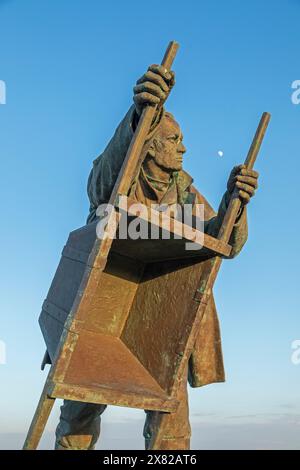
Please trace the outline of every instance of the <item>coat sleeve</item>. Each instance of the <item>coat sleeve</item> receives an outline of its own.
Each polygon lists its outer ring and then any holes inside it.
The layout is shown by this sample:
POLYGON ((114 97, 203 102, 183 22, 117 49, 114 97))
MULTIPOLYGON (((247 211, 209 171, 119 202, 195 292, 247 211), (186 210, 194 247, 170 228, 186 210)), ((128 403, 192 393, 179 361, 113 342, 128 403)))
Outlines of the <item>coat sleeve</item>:
MULTIPOLYGON (((214 237, 217 237, 220 228, 230 200, 230 194, 226 191, 219 206, 217 214, 216 214, 205 198, 192 186, 191 191, 192 192, 196 193, 195 203, 204 204, 204 232, 214 237)), ((237 216, 229 242, 232 247, 232 250, 229 258, 233 258, 240 252, 246 241, 248 236, 247 211, 245 205, 240 211, 237 216)))
POLYGON ((134 104, 129 110, 118 126, 112 138, 103 152, 93 163, 93 167, 88 178, 87 190, 90 203, 89 215, 86 223, 94 222, 93 221, 96 217, 96 212, 97 208, 100 204, 107 203, 109 199, 123 162, 125 157, 134 132, 135 111, 134 104))
MULTIPOLYGON (((199 333, 195 342, 194 348, 189 360, 189 383, 191 387, 200 387, 211 383, 222 382, 225 380, 225 376, 221 344, 221 337, 219 323, 214 298, 212 293, 200 324, 199 333)), ((229 203, 229 194, 225 193, 222 199, 217 214, 212 208, 204 197, 197 191, 195 187, 191 186, 190 191, 195 194, 195 202, 204 205, 204 231, 216 238, 229 203)), ((232 247, 231 258, 237 255, 247 240, 247 219, 246 208, 243 207, 237 217, 229 243, 232 247)))

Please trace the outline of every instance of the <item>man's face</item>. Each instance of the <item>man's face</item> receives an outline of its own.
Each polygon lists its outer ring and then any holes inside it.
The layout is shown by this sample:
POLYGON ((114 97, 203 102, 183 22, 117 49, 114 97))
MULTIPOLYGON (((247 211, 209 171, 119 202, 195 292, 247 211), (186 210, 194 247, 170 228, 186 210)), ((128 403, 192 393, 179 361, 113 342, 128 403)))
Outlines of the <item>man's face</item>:
POLYGON ((183 155, 186 150, 182 143, 183 137, 179 125, 173 120, 169 118, 165 117, 161 125, 159 130, 154 139, 155 143, 154 147, 155 153, 154 157, 156 164, 168 170, 178 171, 182 169, 183 155))

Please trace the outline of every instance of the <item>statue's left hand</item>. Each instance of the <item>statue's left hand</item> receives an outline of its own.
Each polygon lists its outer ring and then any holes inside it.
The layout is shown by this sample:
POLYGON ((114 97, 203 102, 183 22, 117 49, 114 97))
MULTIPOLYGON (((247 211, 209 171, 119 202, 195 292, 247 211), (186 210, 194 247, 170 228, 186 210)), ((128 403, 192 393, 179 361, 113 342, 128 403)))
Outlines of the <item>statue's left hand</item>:
POLYGON ((227 189, 230 194, 234 191, 235 187, 237 189, 241 202, 243 206, 247 204, 250 200, 250 199, 254 194, 258 186, 258 178, 259 174, 255 170, 251 170, 247 169, 245 165, 242 164, 234 167, 230 174, 227 185, 227 189))

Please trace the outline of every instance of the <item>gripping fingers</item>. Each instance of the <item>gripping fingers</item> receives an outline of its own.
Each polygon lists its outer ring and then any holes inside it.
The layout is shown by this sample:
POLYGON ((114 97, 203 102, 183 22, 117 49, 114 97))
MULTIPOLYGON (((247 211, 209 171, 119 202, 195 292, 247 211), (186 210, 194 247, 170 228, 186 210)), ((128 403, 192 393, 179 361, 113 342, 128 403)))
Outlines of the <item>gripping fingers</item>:
POLYGON ((159 86, 148 81, 145 82, 137 85, 133 88, 134 94, 138 94, 146 92, 154 95, 163 100, 167 99, 166 98, 166 95, 159 86))
POLYGON ((161 65, 153 64, 149 66, 148 71, 150 71, 154 73, 159 74, 164 80, 168 81, 172 79, 172 74, 165 68, 161 65))
POLYGON ((142 106, 146 104, 153 105, 159 104, 160 103, 160 99, 158 97, 151 94, 147 92, 142 92, 144 93, 140 93, 134 96, 134 103, 139 106, 142 106))
POLYGON ((249 169, 246 168, 245 164, 241 164, 236 166, 235 166, 232 171, 232 173, 237 175, 253 177, 257 179, 259 175, 259 174, 257 171, 249 169))
POLYGON ((244 192, 248 193, 248 194, 251 198, 255 192, 255 188, 252 186, 248 184, 243 183, 239 181, 236 182, 236 188, 237 186, 238 190, 242 190, 244 192))
POLYGON ((248 169, 243 165, 240 172, 240 175, 244 176, 248 176, 256 178, 258 178, 259 175, 257 171, 248 169))
POLYGON ((138 80, 136 81, 137 85, 143 83, 147 82, 151 82, 157 85, 166 93, 168 93, 169 89, 169 87, 166 82, 162 77, 162 76, 149 70, 138 80))
POLYGON ((256 189, 257 189, 258 185, 257 178, 250 176, 243 176, 239 175, 235 177, 236 181, 240 181, 239 182, 248 184, 256 189))
POLYGON ((167 83, 170 90, 175 84, 175 74, 173 71, 169 71, 162 66, 160 65, 152 64, 147 70, 160 75, 167 83))

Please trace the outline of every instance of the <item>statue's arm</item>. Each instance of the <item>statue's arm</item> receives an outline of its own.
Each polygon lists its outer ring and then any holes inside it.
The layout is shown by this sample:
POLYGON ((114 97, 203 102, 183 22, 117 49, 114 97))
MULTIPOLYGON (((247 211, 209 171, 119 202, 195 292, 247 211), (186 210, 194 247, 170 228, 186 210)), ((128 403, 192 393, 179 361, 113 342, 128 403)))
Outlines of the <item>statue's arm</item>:
MULTIPOLYGON (((247 240, 248 234, 247 211, 246 207, 244 205, 240 210, 235 222, 232 233, 230 238, 229 243, 232 247, 230 258, 234 257, 240 252, 247 240)), ((208 220, 204 222, 204 232, 214 237, 217 237, 220 228, 225 214, 229 204, 230 198, 230 194, 226 191, 223 197, 219 206, 217 214, 213 217, 208 220)))
MULTIPOLYGON (((93 222, 96 217, 96 210, 100 204, 104 204, 108 202, 124 160, 139 119, 134 104, 129 110, 118 126, 113 136, 102 154, 93 162, 93 166, 88 179, 87 190, 90 203, 90 208, 87 223, 93 222)), ((152 132, 159 123, 163 107, 160 113, 156 114, 150 130, 152 132)))
MULTIPOLYGON (((204 232, 216 238, 217 237, 226 211, 230 200, 230 193, 226 191, 222 199, 217 212, 215 212, 203 195, 193 186, 191 186, 190 191, 195 194, 195 204, 204 204, 204 232)), ((247 216, 246 207, 244 206, 239 212, 235 223, 229 243, 232 247, 232 251, 230 257, 231 258, 235 257, 241 250, 247 239, 248 233, 247 216)), ((194 214, 196 215, 195 208, 194 209, 194 214)))
MULTIPOLYGON (((220 203, 217 214, 207 215, 207 211, 205 211, 205 218, 204 231, 213 237, 217 237, 225 214, 231 199, 231 195, 236 191, 241 201, 241 207, 237 216, 229 243, 232 247, 230 258, 232 258, 240 252, 247 239, 248 235, 247 215, 246 206, 254 195, 258 185, 258 180, 259 174, 254 170, 247 169, 244 163, 233 168, 229 176, 227 184, 227 189, 220 203)), ((201 202, 201 195, 196 198, 201 202)))
POLYGON ((93 167, 88 179, 87 191, 90 202, 90 209, 87 223, 93 222, 96 217, 96 212, 97 208, 100 204, 107 203, 109 199, 123 162, 125 157, 135 129, 145 106, 152 105, 157 105, 157 110, 151 128, 152 131, 159 121, 165 100, 166 100, 175 82, 174 72, 168 71, 161 66, 155 64, 150 66, 144 75, 139 79, 134 89, 134 104, 129 110, 126 115, 117 128, 114 135, 102 154, 93 162, 93 167))
POLYGON ((91 222, 95 219, 97 207, 101 204, 108 202, 111 193, 125 157, 134 132, 135 120, 135 108, 133 104, 118 126, 112 138, 103 152, 93 163, 93 167, 88 178, 87 190, 90 203, 90 209, 87 223, 91 222))

